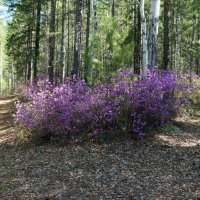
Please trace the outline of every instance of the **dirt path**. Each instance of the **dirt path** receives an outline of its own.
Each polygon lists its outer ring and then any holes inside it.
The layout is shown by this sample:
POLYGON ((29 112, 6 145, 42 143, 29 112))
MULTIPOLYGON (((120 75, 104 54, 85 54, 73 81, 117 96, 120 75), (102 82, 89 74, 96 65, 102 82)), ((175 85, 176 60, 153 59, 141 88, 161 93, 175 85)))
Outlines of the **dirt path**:
POLYGON ((0 136, 1 140, 0 145, 0 200, 49 200, 105 200, 109 199, 114 200, 158 200, 162 199, 187 200, 200 200, 200 113, 198 110, 193 117, 185 118, 177 118, 175 122, 176 126, 169 125, 157 133, 152 137, 139 141, 123 139, 106 144, 97 145, 93 143, 75 144, 67 145, 62 147, 50 144, 39 146, 29 144, 18 147, 14 147, 10 142, 11 140, 9 129, 11 125, 10 121, 10 99, 0 100, 0 107, 1 111, 0 118, 1 125, 0 136))
POLYGON ((13 139, 14 135, 15 134, 11 131, 12 123, 12 110, 13 106, 12 102, 14 98, 13 96, 8 96, 10 97, 0 97, 0 143, 7 142, 5 141, 13 139))

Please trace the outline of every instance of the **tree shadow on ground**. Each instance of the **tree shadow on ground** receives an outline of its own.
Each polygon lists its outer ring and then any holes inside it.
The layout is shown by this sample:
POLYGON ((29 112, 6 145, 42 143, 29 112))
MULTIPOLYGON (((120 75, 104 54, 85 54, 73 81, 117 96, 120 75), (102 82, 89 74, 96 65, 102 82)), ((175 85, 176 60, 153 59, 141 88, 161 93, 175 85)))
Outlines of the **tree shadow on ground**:
POLYGON ((190 122, 179 122, 181 121, 173 123, 178 127, 182 129, 182 130, 187 132, 190 133, 200 133, 200 125, 199 124, 195 124, 190 122))

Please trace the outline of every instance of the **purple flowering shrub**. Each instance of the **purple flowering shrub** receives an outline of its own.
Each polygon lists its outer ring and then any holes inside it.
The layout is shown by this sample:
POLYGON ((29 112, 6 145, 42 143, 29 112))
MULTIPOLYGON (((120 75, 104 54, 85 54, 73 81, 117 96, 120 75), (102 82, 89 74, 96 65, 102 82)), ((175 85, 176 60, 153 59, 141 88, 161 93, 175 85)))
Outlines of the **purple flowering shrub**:
POLYGON ((127 132, 133 134, 138 138, 143 138, 149 129, 160 126, 175 115, 177 110, 185 101, 188 89, 189 88, 179 83, 175 74, 165 72, 161 73, 156 69, 148 70, 148 75, 145 80, 141 80, 135 76, 131 70, 126 70, 122 71, 105 83, 94 85, 92 88, 87 86, 84 80, 68 81, 64 84, 57 86, 52 86, 47 80, 39 81, 37 87, 30 86, 26 88, 24 94, 28 100, 25 102, 19 102, 16 106, 17 109, 16 118, 17 123, 24 129, 28 130, 33 136, 37 135, 54 136, 61 136, 65 135, 71 138, 84 137, 92 137, 98 138, 102 133, 107 134, 111 134, 127 132))

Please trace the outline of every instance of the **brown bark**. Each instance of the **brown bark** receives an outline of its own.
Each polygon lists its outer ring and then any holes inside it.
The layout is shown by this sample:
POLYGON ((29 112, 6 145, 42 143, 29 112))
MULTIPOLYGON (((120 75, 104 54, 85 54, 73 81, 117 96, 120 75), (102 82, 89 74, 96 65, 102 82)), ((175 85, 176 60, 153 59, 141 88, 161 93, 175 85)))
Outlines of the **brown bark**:
POLYGON ((40 27, 41 11, 41 4, 40 0, 38 0, 37 5, 37 9, 36 24, 35 42, 35 53, 33 67, 33 76, 34 82, 38 80, 35 79, 37 79, 38 65, 37 67, 38 63, 39 55, 40 39, 40 27))
POLYGON ((53 85, 54 73, 54 65, 55 49, 55 27, 56 29, 55 24, 56 26, 55 22, 56 8, 56 0, 51 0, 51 11, 50 28, 49 45, 49 61, 48 72, 49 76, 49 80, 53 85))
POLYGON ((85 58, 85 62, 84 77, 86 81, 87 79, 89 67, 88 64, 89 66, 89 43, 90 29, 90 25, 91 9, 91 0, 87 0, 87 19, 86 34, 86 41, 85 54, 86 54, 85 58))
POLYGON ((75 28, 74 45, 74 60, 72 74, 73 75, 79 76, 78 75, 80 67, 80 46, 81 30, 81 17, 82 19, 81 12, 82 4, 82 0, 76 0, 76 11, 75 24, 75 28))
POLYGON ((169 0, 164 0, 164 31, 163 46, 163 69, 166 70, 168 69, 169 61, 169 0))

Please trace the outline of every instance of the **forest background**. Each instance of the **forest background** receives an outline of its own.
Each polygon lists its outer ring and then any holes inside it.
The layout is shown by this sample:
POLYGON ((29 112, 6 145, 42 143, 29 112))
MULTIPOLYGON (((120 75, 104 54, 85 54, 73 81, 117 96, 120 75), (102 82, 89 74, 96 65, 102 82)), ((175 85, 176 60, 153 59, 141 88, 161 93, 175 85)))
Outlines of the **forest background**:
MULTIPOLYGON (((134 69, 135 73, 139 74, 144 64, 143 21, 147 22, 146 29, 146 38, 148 43, 148 38, 151 33, 151 8, 154 1, 124 0, 56 0, 8 0, 1 2, 0 38, 1 46, 0 79, 2 91, 12 91, 15 86, 18 82, 27 84, 32 83, 37 79, 38 75, 47 75, 53 83, 59 83, 74 74, 86 79, 88 83, 102 81, 107 76, 114 74, 121 68, 130 68, 134 69), (142 4, 144 5, 143 9, 145 19, 141 14, 142 4), (7 7, 10 17, 5 12, 7 7), (5 15, 8 18, 6 23, 5 15)), ((158 22, 158 32, 156 36, 156 59, 155 63, 161 69, 170 69, 175 70, 181 73, 188 71, 190 75, 194 73, 199 74, 200 42, 200 13, 200 7, 199 0, 179 0, 173 1, 168 0, 158 1, 159 20, 158 22)))

